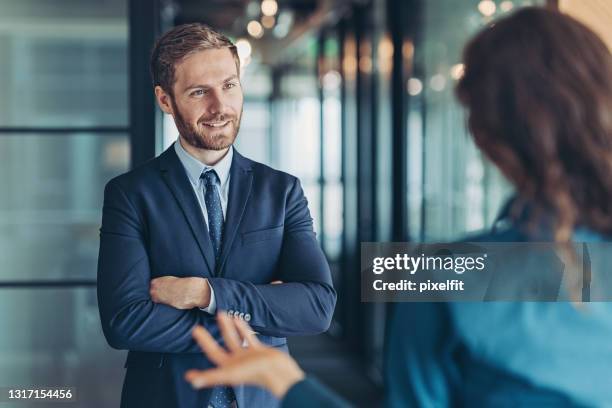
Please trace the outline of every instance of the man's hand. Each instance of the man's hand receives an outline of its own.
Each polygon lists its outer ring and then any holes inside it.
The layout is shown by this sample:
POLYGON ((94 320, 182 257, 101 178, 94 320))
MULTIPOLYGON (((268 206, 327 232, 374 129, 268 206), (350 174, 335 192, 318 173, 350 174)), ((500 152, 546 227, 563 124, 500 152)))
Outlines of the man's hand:
POLYGON ((189 370, 185 375, 185 379, 196 389, 221 385, 228 385, 251 384, 266 388, 278 398, 282 398, 293 385, 303 379, 305 375, 295 361, 286 353, 261 343, 247 324, 239 319, 232 319, 220 311, 217 316, 217 321, 225 342, 226 349, 219 345, 215 339, 202 326, 196 326, 193 331, 193 336, 211 362, 216 364, 215 368, 204 370, 189 370))
POLYGON ((165 304, 173 307, 177 309, 191 309, 196 307, 203 308, 208 307, 210 300, 210 288, 207 279, 198 277, 190 277, 180 278, 172 276, 164 276, 151 280, 150 285, 150 295, 153 302, 165 304))

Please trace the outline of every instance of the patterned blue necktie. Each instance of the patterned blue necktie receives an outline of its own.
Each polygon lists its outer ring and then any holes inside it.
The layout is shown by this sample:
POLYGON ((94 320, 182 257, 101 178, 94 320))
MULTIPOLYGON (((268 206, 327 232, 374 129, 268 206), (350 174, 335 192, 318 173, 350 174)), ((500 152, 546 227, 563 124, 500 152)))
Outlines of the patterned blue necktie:
MULTIPOLYGON (((218 263, 221 249, 224 222, 221 202, 219 192, 217 188, 219 181, 217 173, 212 169, 205 172, 201 175, 205 183, 205 202, 208 218, 208 225, 209 233, 214 252, 216 264, 218 263)), ((228 408, 233 406, 232 403, 236 400, 232 387, 219 386, 214 388, 208 405, 215 408, 228 408)))
POLYGON ((205 185, 205 202, 208 218, 208 225, 209 233, 216 261, 219 260, 222 240, 223 228, 223 214, 220 197, 217 187, 219 180, 217 173, 212 169, 203 173, 200 177, 204 179, 205 185))

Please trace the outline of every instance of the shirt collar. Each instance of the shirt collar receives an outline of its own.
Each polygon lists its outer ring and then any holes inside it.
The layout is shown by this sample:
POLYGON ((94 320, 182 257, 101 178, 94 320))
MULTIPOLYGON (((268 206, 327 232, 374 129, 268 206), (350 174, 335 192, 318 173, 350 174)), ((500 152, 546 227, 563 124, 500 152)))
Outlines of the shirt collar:
POLYGON ((219 178, 221 186, 225 185, 229 177, 230 170, 233 156, 233 146, 230 146, 225 156, 217 163, 213 166, 208 166, 201 162, 186 151, 182 146, 179 139, 174 144, 175 151, 186 171, 189 179, 194 185, 198 185, 201 174, 205 171, 211 169, 215 170, 219 178))

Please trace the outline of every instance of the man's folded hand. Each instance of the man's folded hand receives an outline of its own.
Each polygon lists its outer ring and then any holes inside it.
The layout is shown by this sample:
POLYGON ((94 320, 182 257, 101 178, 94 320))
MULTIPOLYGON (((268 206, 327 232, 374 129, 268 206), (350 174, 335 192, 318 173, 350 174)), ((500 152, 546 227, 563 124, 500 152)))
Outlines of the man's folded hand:
POLYGON ((208 307, 210 300, 210 288, 205 278, 195 277, 188 277, 180 278, 172 276, 163 276, 151 280, 150 285, 150 295, 153 302, 165 304, 178 309, 191 309, 196 307, 203 308, 208 307))

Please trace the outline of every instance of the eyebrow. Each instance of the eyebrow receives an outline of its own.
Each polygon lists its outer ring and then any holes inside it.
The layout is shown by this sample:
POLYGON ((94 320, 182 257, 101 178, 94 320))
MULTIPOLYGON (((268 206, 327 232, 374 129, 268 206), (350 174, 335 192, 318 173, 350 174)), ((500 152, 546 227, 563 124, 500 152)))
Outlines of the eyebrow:
MULTIPOLYGON (((186 87, 185 86, 185 91, 187 91, 196 88, 205 88, 209 87, 209 85, 197 84, 192 84, 186 87)), ((225 83, 238 79, 238 75, 234 74, 227 78, 222 81, 221 83, 225 84, 225 83)))

